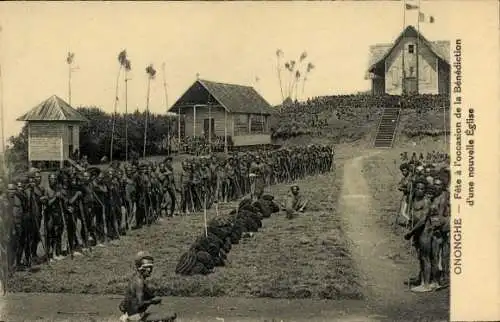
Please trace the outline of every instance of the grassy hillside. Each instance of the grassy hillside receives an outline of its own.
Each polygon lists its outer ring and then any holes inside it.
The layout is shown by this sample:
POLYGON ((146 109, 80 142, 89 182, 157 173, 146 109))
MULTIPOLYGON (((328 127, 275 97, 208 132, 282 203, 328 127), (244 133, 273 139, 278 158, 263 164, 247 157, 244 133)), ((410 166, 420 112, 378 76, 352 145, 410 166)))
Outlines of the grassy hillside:
POLYGON ((315 98, 306 102, 294 103, 280 107, 280 112, 273 116, 271 120, 271 127, 273 131, 273 138, 279 142, 295 141, 299 137, 315 138, 335 143, 345 143, 363 140, 371 141, 376 133, 383 109, 387 106, 396 106, 402 99, 402 112, 398 132, 398 139, 415 139, 419 138, 441 136, 449 132, 449 119, 448 115, 449 101, 448 97, 441 95, 421 95, 408 98, 388 95, 377 96, 362 94, 355 95, 327 96, 315 98))

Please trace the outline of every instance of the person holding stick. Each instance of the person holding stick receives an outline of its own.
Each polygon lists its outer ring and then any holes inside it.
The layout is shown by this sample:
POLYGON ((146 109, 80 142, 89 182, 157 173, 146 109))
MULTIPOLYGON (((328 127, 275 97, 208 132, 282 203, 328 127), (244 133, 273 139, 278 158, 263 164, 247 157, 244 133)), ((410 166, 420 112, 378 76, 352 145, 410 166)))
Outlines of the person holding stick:
POLYGON ((47 229, 47 233, 49 241, 48 254, 49 261, 56 260, 60 260, 64 258, 62 255, 62 235, 64 228, 64 213, 62 207, 60 207, 60 201, 62 200, 63 196, 58 185, 57 177, 55 173, 51 173, 48 178, 49 182, 49 186, 46 190, 47 202, 46 212, 48 220, 47 229))

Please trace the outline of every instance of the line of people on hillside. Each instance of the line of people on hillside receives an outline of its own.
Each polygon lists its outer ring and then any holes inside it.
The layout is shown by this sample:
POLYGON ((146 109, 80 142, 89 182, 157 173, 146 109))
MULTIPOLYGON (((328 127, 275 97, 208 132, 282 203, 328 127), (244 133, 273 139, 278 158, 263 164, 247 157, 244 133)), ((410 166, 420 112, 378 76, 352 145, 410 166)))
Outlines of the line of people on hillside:
POLYGON ((108 241, 118 239, 132 229, 137 229, 174 215, 187 215, 212 207, 215 203, 232 201, 246 195, 257 196, 264 187, 274 184, 294 181, 309 176, 330 171, 333 160, 333 148, 329 146, 310 145, 276 150, 234 154, 221 157, 196 157, 183 161, 180 173, 175 173, 172 158, 168 157, 161 163, 140 163, 136 160, 129 164, 114 162, 106 169, 73 166, 49 174, 47 187, 42 182, 42 172, 34 168, 26 174, 14 179, 5 186, 0 187, 1 222, 3 243, 7 249, 7 257, 10 271, 27 269, 38 263, 61 260, 67 256, 79 256, 91 251, 93 247, 104 247, 108 241), (40 255, 40 246, 44 255, 40 255))
POLYGON ((418 157, 414 151, 410 158, 407 152, 401 154, 401 161, 400 170, 403 177, 400 182, 398 188, 402 193, 401 207, 394 223, 406 227, 406 232, 404 236, 405 240, 411 240, 412 247, 415 251, 419 262, 419 275, 409 279, 408 283, 413 292, 429 292, 445 287, 449 284, 449 266, 450 244, 449 236, 450 228, 450 200, 449 195, 450 173, 449 167, 450 159, 447 153, 432 151, 425 156, 421 153, 418 157))
POLYGON ((436 95, 425 94, 421 95, 408 96, 386 95, 344 95, 316 97, 303 102, 290 103, 283 106, 280 112, 281 115, 286 115, 287 123, 280 123, 278 127, 283 132, 293 132, 290 124, 296 123, 296 127, 305 127, 315 129, 325 128, 329 126, 329 117, 334 116, 337 120, 360 122, 373 120, 381 110, 386 107, 395 106, 405 109, 415 109, 419 113, 430 110, 448 108, 450 107, 449 97, 445 95, 436 95), (284 129, 288 126, 288 130, 284 129))

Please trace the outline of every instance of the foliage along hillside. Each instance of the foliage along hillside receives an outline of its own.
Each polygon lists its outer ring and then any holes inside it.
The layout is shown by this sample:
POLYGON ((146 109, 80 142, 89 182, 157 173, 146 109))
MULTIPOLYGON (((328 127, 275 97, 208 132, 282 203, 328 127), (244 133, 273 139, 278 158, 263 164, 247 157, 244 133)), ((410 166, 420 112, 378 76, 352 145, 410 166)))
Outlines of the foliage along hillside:
MULTIPOLYGON (((87 124, 83 125, 80 132, 80 155, 86 155, 90 163, 98 163, 103 156, 109 156, 111 147, 110 145, 113 125, 113 115, 105 112, 96 107, 79 107, 77 110, 91 121, 87 124)), ((145 112, 134 111, 134 113, 126 115, 117 115, 115 121, 115 127, 113 145, 113 156, 117 159, 124 159, 126 143, 125 136, 125 117, 128 118, 127 136, 128 138, 129 156, 133 158, 142 155, 144 139, 145 117, 145 112)), ((149 155, 156 155, 166 152, 166 146, 164 143, 168 133, 172 136, 177 134, 178 127, 176 123, 177 118, 169 116, 149 113, 146 150, 149 155)), ((27 170, 28 152, 28 127, 25 125, 17 136, 9 137, 7 153, 8 165, 11 172, 18 173, 27 170)))
POLYGON ((286 140, 305 135, 324 138, 326 137, 336 143, 353 142, 375 134, 384 106, 396 106, 401 100, 403 108, 399 127, 400 133, 408 137, 438 136, 450 131, 448 121, 446 131, 444 127, 444 114, 449 112, 449 98, 444 95, 422 95, 407 97, 388 95, 379 95, 357 94, 353 95, 325 96, 302 102, 289 103, 278 107, 281 111, 272 117, 271 124, 273 138, 279 140, 286 140), (447 108, 445 113, 443 107, 447 108))

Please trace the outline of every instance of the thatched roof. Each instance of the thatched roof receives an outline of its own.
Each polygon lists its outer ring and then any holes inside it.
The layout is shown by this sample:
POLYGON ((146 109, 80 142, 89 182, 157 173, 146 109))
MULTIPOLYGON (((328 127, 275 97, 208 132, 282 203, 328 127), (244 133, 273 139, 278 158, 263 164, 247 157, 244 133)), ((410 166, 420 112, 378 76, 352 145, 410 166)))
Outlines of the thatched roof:
POLYGON ((428 46, 431 51, 439 58, 443 61, 449 64, 450 57, 449 55, 450 41, 429 41, 420 33, 412 26, 408 26, 396 39, 392 44, 379 44, 371 46, 370 47, 369 67, 368 70, 370 72, 386 59, 399 42, 405 37, 419 37, 424 44, 428 46))
POLYGON ((17 121, 55 121, 78 122, 88 122, 88 120, 62 99, 54 94, 46 100, 42 102, 25 114, 17 119, 17 121))
POLYGON ((176 112, 180 108, 190 107, 196 104, 208 104, 213 105, 217 103, 229 112, 234 113, 260 114, 267 115, 276 112, 269 103, 251 86, 247 86, 215 82, 199 79, 177 100, 170 110, 176 112))

